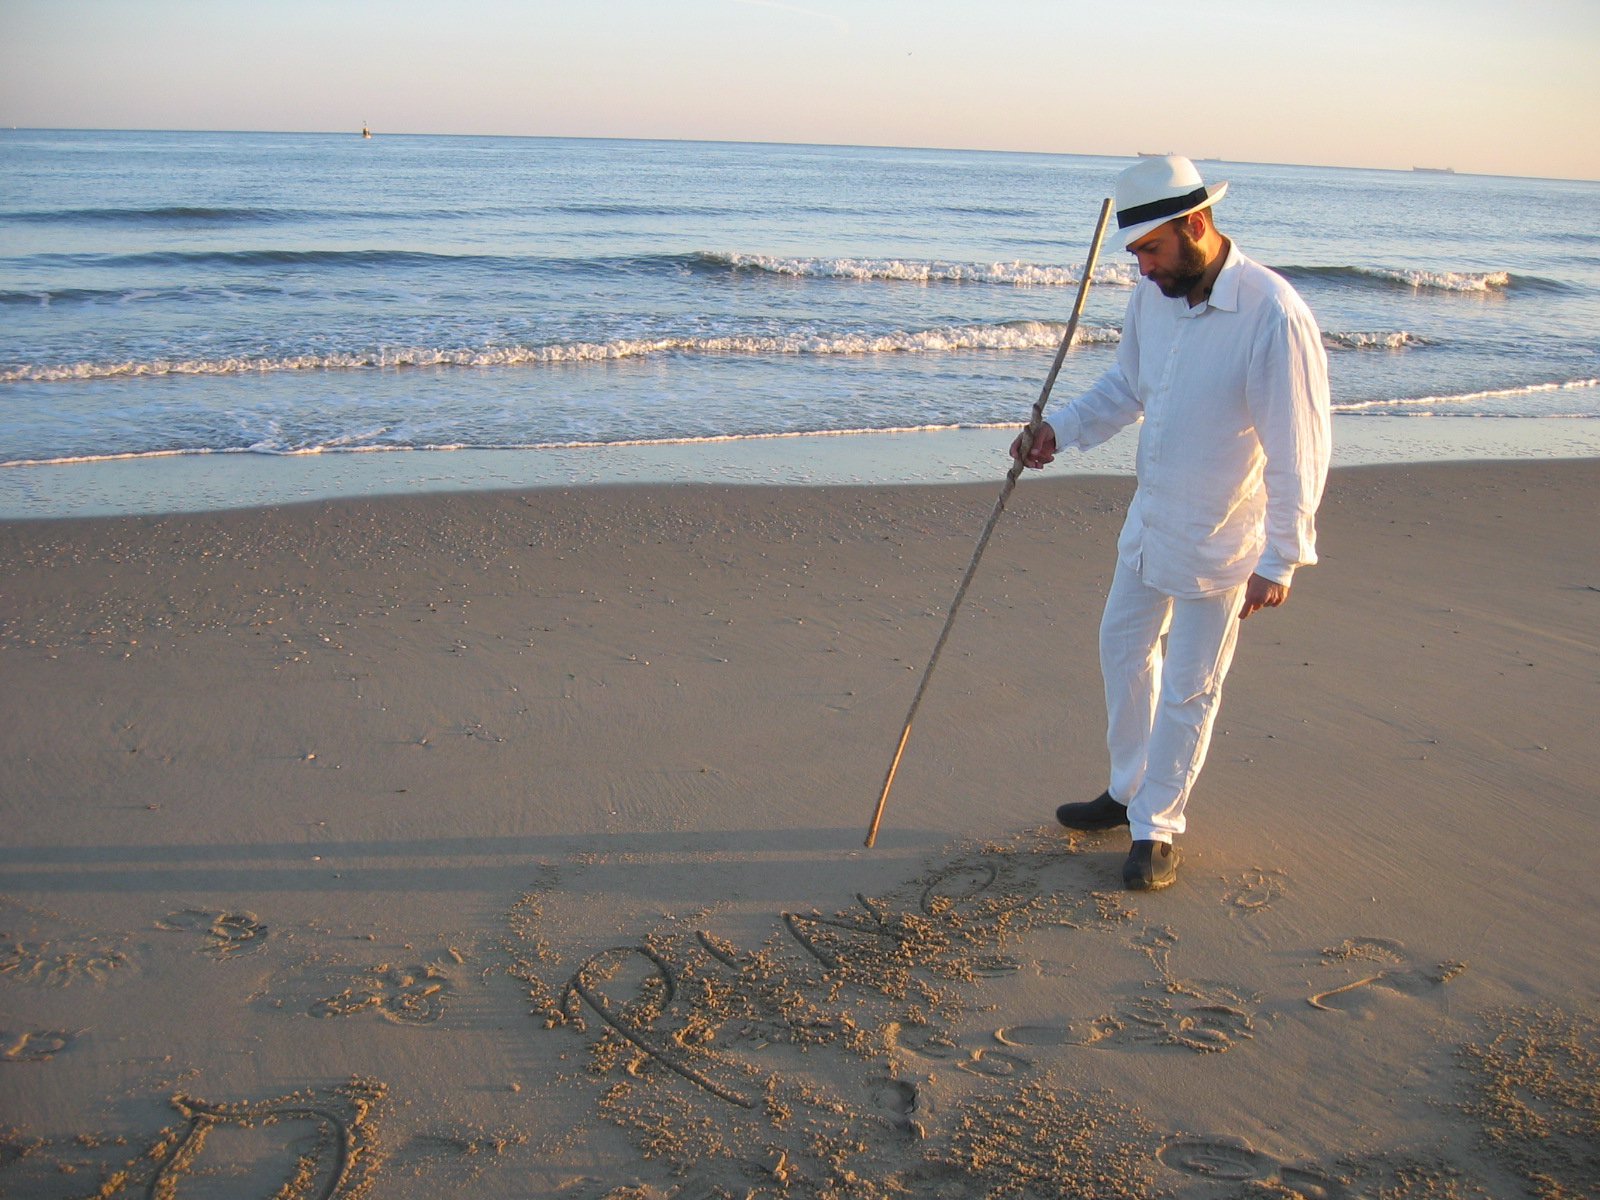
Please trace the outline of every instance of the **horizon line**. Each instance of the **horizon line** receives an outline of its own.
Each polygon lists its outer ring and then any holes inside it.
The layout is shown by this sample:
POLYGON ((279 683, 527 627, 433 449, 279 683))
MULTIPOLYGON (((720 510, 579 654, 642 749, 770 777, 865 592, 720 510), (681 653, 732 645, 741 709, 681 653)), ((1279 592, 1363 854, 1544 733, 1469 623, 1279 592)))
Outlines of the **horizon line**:
MULTIPOLYGON (((663 143, 692 145, 775 146, 802 148, 874 150, 1130 160, 1149 156, 1143 152, 1120 154, 1105 152, 1011 149, 957 146, 898 145, 878 143, 787 141, 778 139, 551 134, 481 133, 402 131, 373 132, 366 139, 362 130, 226 129, 196 128, 164 129, 143 127, 49 126, 4 125, 0 132, 203 134, 282 136, 353 137, 359 140, 374 140, 384 137, 445 138, 485 138, 523 140, 663 143)), ((1389 167, 1335 163, 1302 163, 1255 159, 1233 159, 1217 155, 1192 156, 1194 162, 1238 165, 1362 171, 1559 182, 1598 183, 1600 178, 1572 175, 1529 175, 1433 167, 1389 167)))

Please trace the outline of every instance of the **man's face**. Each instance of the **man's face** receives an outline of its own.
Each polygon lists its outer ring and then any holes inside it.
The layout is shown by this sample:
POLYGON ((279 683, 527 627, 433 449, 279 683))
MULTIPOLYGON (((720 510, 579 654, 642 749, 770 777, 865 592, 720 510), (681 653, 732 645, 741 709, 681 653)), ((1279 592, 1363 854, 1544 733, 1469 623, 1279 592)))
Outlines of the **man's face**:
POLYGON ((1189 229, 1186 218, 1178 218, 1159 227, 1134 243, 1128 250, 1136 257, 1140 273, 1158 286, 1168 298, 1185 298, 1203 279, 1208 264, 1198 244, 1189 229))

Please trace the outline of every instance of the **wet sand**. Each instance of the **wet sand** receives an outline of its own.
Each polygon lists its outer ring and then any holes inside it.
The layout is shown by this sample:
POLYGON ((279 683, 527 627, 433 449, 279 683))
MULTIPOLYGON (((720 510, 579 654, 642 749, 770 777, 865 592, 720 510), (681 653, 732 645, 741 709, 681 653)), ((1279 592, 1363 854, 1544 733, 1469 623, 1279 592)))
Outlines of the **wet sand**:
POLYGON ((1600 839, 1600 462, 1355 467, 1334 472, 1321 522, 1324 563, 1301 574, 1289 605, 1248 622, 1207 768, 1192 802, 1179 884, 1151 897, 1120 890, 1125 835, 1066 835, 1049 814, 1105 785, 1095 630, 1130 480, 1029 477, 994 537, 920 713, 874 850, 861 840, 919 676, 997 486, 819 488, 663 486, 437 494, 194 515, 0 523, 0 1191, 8 1196, 559 1197, 777 1196, 1572 1197, 1600 1192, 1600 877, 1585 856, 1600 839))

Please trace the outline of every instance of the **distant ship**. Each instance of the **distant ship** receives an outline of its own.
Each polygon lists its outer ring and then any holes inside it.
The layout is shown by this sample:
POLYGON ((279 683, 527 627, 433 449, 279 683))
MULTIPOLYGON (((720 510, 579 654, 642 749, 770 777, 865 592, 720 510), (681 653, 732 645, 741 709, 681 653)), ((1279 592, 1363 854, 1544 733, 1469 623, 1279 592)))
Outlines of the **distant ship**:
POLYGON ((1450 167, 1431 167, 1413 166, 1412 171, 1420 173, 1447 174, 1455 174, 1454 169, 1450 167))
POLYGON ((366 123, 363 123, 362 136, 365 139, 370 139, 372 136, 370 129, 366 123))

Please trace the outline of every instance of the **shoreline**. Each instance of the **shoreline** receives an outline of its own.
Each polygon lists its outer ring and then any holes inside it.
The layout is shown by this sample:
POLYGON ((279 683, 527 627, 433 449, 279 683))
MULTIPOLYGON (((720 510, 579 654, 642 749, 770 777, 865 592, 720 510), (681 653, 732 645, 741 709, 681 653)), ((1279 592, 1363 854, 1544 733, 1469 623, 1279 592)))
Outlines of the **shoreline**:
MULTIPOLYGON (((330 452, 311 455, 186 454, 78 463, 0 467, 0 520, 202 512, 372 496, 617 485, 701 484, 803 486, 881 486, 999 482, 1009 468, 1007 430, 988 428, 883 433, 794 435, 673 444, 601 446, 577 449, 330 452)), ((1334 467, 1600 458, 1600 420, 1344 417, 1335 419, 1334 467)), ((1129 431, 1090 452, 1063 454, 1044 474, 1027 473, 1024 480, 1054 476, 1131 475, 1137 437, 1129 431)))

